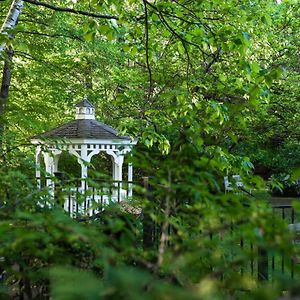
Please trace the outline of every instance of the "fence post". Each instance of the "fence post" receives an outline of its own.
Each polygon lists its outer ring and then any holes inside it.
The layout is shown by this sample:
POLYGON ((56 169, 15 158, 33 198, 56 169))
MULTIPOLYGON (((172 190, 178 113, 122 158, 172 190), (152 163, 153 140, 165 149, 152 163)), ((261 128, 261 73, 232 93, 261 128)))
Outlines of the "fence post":
MULTIPOLYGON (((148 205, 144 207, 143 212, 143 247, 144 249, 148 249, 152 247, 153 245, 153 222, 150 216, 150 212, 151 210, 148 205)), ((143 183, 144 187, 146 190, 146 196, 148 200, 151 200, 151 196, 150 193, 151 191, 149 183, 149 177, 143 177, 143 183)))
POLYGON ((267 281, 269 276, 268 271, 268 254, 267 250, 263 247, 258 246, 258 280, 261 281, 267 281))

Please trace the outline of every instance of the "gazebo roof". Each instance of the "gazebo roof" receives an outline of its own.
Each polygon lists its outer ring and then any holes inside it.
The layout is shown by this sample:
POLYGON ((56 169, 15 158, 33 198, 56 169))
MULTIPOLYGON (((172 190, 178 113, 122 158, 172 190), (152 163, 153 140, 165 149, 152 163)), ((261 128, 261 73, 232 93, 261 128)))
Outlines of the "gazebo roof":
POLYGON ((115 139, 122 140, 131 140, 131 138, 126 136, 122 136, 118 135, 118 131, 107 125, 100 122, 96 120, 88 119, 78 119, 69 122, 61 126, 46 132, 39 135, 35 136, 35 138, 69 138, 95 139, 106 140, 104 139, 111 140, 115 139))
POLYGON ((82 101, 76 104, 76 119, 51 130, 35 136, 34 135, 33 139, 45 139, 43 138, 58 139, 66 138, 69 139, 87 139, 104 140, 131 141, 132 139, 126 136, 120 136, 117 130, 105 124, 95 120, 95 111, 94 106, 90 103, 86 97, 82 101))

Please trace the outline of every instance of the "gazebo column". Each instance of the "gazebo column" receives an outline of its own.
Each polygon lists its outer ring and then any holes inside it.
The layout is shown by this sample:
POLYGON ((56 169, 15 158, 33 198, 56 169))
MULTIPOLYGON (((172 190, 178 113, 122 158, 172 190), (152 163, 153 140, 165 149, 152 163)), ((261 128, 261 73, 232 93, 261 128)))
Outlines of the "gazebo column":
POLYGON ((55 155, 53 159, 54 161, 54 168, 53 172, 58 172, 58 164, 60 156, 60 154, 56 154, 58 155, 55 155))
POLYGON ((85 191, 87 189, 87 185, 86 180, 88 172, 88 168, 86 164, 82 161, 80 162, 81 168, 81 187, 82 191, 85 191))
POLYGON ((122 168, 124 160, 124 156, 123 155, 119 155, 114 158, 115 169, 114 180, 118 181, 122 181, 122 168))
POLYGON ((122 169, 124 158, 124 157, 122 154, 122 153, 110 150, 106 150, 106 152, 107 154, 112 156, 113 160, 113 180, 116 181, 118 181, 113 184, 114 185, 116 189, 113 190, 113 195, 114 197, 118 197, 118 201, 122 200, 121 197, 122 185, 121 180, 122 182, 122 169))
POLYGON ((122 167, 124 159, 123 155, 119 152, 117 152, 109 149, 105 151, 105 152, 112 157, 113 165, 113 180, 116 181, 122 181, 122 167))
POLYGON ((87 189, 87 184, 86 179, 88 175, 88 168, 87 164, 90 162, 90 158, 88 157, 87 146, 88 145, 82 145, 81 148, 81 156, 79 160, 78 158, 78 161, 81 166, 81 188, 84 193, 87 189))
POLYGON ((115 157, 111 156, 112 166, 112 177, 114 181, 115 179, 115 173, 116 175, 115 169, 115 165, 114 158, 115 157))
POLYGON ((41 167, 40 160, 41 152, 41 148, 39 145, 36 149, 35 162, 35 170, 37 182, 37 186, 40 190, 41 186, 41 173, 40 169, 41 167))
MULTIPOLYGON (((84 211, 89 205, 88 196, 87 198, 86 193, 88 190, 87 178, 88 176, 88 162, 81 159, 78 159, 78 161, 81 167, 81 193, 84 199, 84 200, 81 204, 81 209, 84 211)), ((88 158, 86 157, 85 157, 86 159, 88 158)))
POLYGON ((133 172, 133 166, 132 162, 129 162, 128 165, 128 197, 132 197, 132 188, 133 172))
POLYGON ((124 158, 124 157, 122 154, 121 156, 117 156, 115 159, 116 172, 115 176, 117 181, 119 181, 116 183, 117 187, 117 201, 121 201, 122 199, 122 169, 124 158))
POLYGON ((52 177, 54 174, 54 160, 53 155, 48 152, 44 152, 43 155, 44 155, 45 169, 47 178, 46 181, 46 187, 48 187, 49 191, 50 194, 54 196, 54 187, 53 182, 51 178, 49 178, 49 176, 52 177))
POLYGON ((60 156, 62 152, 62 150, 58 149, 52 149, 51 153, 52 151, 53 163, 53 175, 55 175, 55 172, 58 172, 58 165, 60 156))
POLYGON ((118 167, 116 163, 115 162, 114 160, 113 163, 113 176, 112 177, 114 181, 118 181, 119 180, 118 177, 118 167))

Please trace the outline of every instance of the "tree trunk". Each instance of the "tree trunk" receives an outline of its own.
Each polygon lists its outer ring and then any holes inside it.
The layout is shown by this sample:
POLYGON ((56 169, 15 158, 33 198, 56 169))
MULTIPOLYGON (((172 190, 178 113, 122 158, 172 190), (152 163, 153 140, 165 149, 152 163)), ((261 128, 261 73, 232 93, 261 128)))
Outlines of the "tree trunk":
MULTIPOLYGON (((23 8, 23 1, 19 0, 14 0, 12 3, 12 4, 5 20, 2 26, 0 31, 2 35, 8 35, 9 37, 9 30, 13 29, 16 25, 20 14, 23 8)), ((6 47, 6 42, 4 42, 0 47, 0 53, 1 55, 6 47)))
POLYGON ((3 143, 4 123, 4 116, 5 108, 7 104, 9 91, 11 80, 11 70, 12 58, 14 53, 11 47, 8 47, 6 51, 7 55, 7 57, 4 63, 3 71, 2 76, 2 82, 0 92, 0 154, 2 149, 3 143))
MULTIPOLYGON (((3 52, 6 51, 7 56, 5 59, 3 70, 1 87, 0 92, 0 152, 2 152, 3 143, 4 123, 4 113, 8 98, 10 84, 11 82, 11 66, 13 54, 13 50, 9 45, 7 48, 7 42, 3 42, 0 46, 0 56, 4 57, 3 52)), ((6 18, 1 28, 0 33, 3 35, 7 35, 8 38, 13 38, 13 36, 8 32, 15 27, 18 21, 19 16, 23 8, 23 1, 19 0, 14 0, 11 5, 6 18)))
POLYGON ((2 116, 3 112, 4 112, 8 97, 9 89, 11 81, 11 68, 12 58, 14 53, 11 47, 10 47, 6 49, 7 57, 4 63, 2 78, 2 80, 0 92, 0 117, 2 116))

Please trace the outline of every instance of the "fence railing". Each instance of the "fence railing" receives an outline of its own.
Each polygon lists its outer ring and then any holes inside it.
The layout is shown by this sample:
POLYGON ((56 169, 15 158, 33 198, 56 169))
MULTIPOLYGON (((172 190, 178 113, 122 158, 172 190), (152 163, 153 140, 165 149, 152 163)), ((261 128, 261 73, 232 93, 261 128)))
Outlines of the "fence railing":
MULTIPOLYGON (((78 179, 76 180, 62 180, 54 182, 54 199, 61 201, 64 209, 73 217, 86 217, 88 218, 97 215, 102 212, 109 203, 120 203, 123 201, 132 199, 135 189, 143 187, 145 193, 142 195, 151 202, 155 201, 153 194, 153 187, 149 186, 147 180, 143 182, 112 181, 102 180, 88 180, 78 179)), ((271 253, 266 249, 246 240, 236 227, 233 226, 230 230, 239 234, 235 247, 239 247, 239 251, 247 251, 250 258, 247 266, 242 266, 239 271, 241 275, 247 273, 261 281, 273 280, 275 276, 282 275, 293 279, 295 275, 295 268, 298 263, 296 259, 292 257, 288 258, 284 255, 271 253)), ((151 215, 154 212, 146 208, 140 209, 138 213, 142 216, 142 241, 144 249, 158 249, 162 232, 162 224, 154 221, 151 215)), ((286 222, 287 226, 287 231, 292 230, 299 233, 299 241, 295 238, 294 243, 300 243, 300 216, 290 204, 276 205, 272 205, 273 215, 278 217, 286 222)), ((167 230, 169 235, 172 235, 173 229, 170 225, 167 230)), ((212 233, 208 238, 212 239, 216 238, 212 233)), ((158 211, 165 209, 159 206, 158 211)))
POLYGON ((130 181, 99 180, 83 179, 78 179, 64 180, 53 178, 42 178, 44 179, 37 178, 41 190, 46 189, 54 202, 59 202, 62 206, 72 217, 83 216, 91 216, 100 212, 110 203, 119 203, 131 199, 133 195, 133 191, 138 182, 130 181), (51 184, 48 183, 51 179, 51 184))
MULTIPOLYGON (((246 274, 256 278, 260 281, 272 281, 276 278, 283 277, 291 279, 294 279, 296 272, 297 265, 300 264, 300 258, 292 257, 288 257, 284 254, 271 252, 263 246, 253 241, 251 242, 244 237, 239 225, 232 225, 228 230, 230 234, 235 236, 232 248, 228 250, 229 255, 236 255, 233 253, 248 253, 249 261, 241 265, 238 271, 242 276, 246 274)), ((297 214, 295 210, 291 204, 284 204, 281 205, 269 203, 273 212, 274 220, 272 226, 276 226, 275 221, 276 217, 286 222, 287 235, 291 230, 299 234, 299 241, 297 237, 290 241, 291 245, 300 243, 300 214, 297 214)), ((143 234, 144 248, 149 249, 153 248, 158 249, 162 232, 162 223, 158 223, 153 221, 150 216, 153 211, 153 207, 151 211, 144 210, 143 223, 143 234)), ((210 240, 222 243, 223 239, 222 233, 211 233, 209 236, 210 240)), ((172 235, 173 229, 172 225, 170 225, 167 230, 167 235, 172 235)), ((150 202, 154 201, 151 191, 154 187, 150 187, 150 192, 148 196, 150 202)), ((161 203, 154 209, 158 212, 165 209, 161 207, 161 203)), ((207 238, 206 233, 203 233, 203 239, 207 238)), ((214 266, 210 266, 210 271, 213 271, 214 266)), ((220 274, 221 278, 226 274, 220 274)), ((245 204, 245 209, 248 209, 245 204)))
MULTIPOLYGON (((266 265, 265 271, 267 275, 273 279, 275 273, 280 273, 283 275, 287 275, 287 272, 289 272, 290 277, 294 279, 295 271, 295 267, 297 264, 297 260, 295 257, 287 258, 283 255, 279 256, 275 256, 274 254, 268 254, 268 260, 269 265, 266 265)), ((288 228, 287 230, 295 232, 293 242, 294 244, 298 244, 299 242, 296 237, 298 231, 300 234, 300 215, 298 215, 294 209, 291 204, 283 204, 279 205, 275 204, 276 205, 272 205, 273 213, 278 216, 288 224, 288 228)), ((274 223, 273 226, 277 226, 274 223)))

